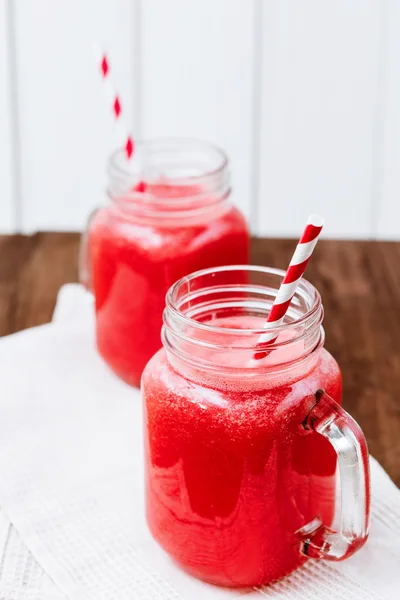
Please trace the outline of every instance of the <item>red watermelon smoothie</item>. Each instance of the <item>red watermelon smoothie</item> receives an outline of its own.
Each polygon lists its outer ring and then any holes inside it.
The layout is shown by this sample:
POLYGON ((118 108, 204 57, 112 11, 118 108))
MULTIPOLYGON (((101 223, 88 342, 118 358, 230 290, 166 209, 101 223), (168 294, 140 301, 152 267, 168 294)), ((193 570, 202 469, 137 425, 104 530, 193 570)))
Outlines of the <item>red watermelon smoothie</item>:
MULTIPOLYGON (((306 281, 301 282, 276 339, 264 359, 254 360, 254 351, 272 302, 278 271, 271 269, 267 279, 261 279, 263 267, 249 267, 256 276, 244 285, 232 287, 232 276, 221 281, 222 270, 209 270, 177 283, 168 294, 163 329, 163 347, 149 362, 143 374, 142 385, 144 402, 146 509, 148 525, 156 541, 186 570, 196 577, 218 585, 234 587, 261 585, 282 577, 303 563, 306 558, 299 550, 298 532, 314 522, 319 532, 331 526, 335 515, 336 453, 326 438, 315 431, 304 432, 304 420, 315 405, 317 390, 323 389, 337 403, 341 403, 342 381, 339 365, 323 346, 324 336, 321 324, 323 312, 318 292, 306 281), (213 285, 218 292, 213 296, 213 285)), ((243 273, 238 270, 239 283, 243 284, 243 273)))
POLYGON ((148 360, 161 346, 160 334, 166 292, 172 284, 183 276, 202 268, 237 263, 248 264, 249 238, 245 218, 230 202, 230 183, 227 159, 221 151, 201 142, 164 142, 148 143, 134 152, 142 163, 138 182, 129 193, 119 192, 119 186, 129 186, 129 178, 120 165, 124 155, 115 155, 112 173, 114 184, 110 190, 111 204, 99 210, 90 222, 87 240, 91 285, 95 298, 97 345, 100 353, 110 367, 129 384, 139 386, 142 372, 148 360))

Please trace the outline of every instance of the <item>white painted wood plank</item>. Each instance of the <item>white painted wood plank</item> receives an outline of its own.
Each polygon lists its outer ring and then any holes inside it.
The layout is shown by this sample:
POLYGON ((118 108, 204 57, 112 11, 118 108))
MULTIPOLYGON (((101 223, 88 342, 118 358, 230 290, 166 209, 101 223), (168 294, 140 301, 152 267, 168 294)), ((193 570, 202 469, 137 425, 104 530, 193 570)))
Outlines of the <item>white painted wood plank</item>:
POLYGON ((378 140, 379 146, 377 183, 376 187, 377 201, 376 219, 374 223, 377 236, 382 239, 400 239, 400 39, 399 35, 400 25, 400 3, 396 0, 389 0, 384 4, 387 8, 385 26, 385 42, 383 46, 382 66, 383 70, 382 83, 382 96, 380 104, 380 124, 382 128, 382 135, 378 140))
POLYGON ((222 147, 228 152, 232 164, 234 199, 248 217, 251 212, 253 73, 253 56, 254 0, 205 0, 193 2, 185 0, 145 0, 142 4, 142 132, 144 137, 174 136, 183 137, 196 137, 208 140, 222 147))
POLYGON ((370 237, 373 211, 372 198, 375 126, 379 76, 379 61, 382 3, 371 0, 301 0, 274 0, 263 5, 263 65, 259 217, 261 234, 283 236, 298 235, 309 212, 322 212, 326 218, 325 235, 335 237, 370 237))
POLYGON ((1 186, 0 201, 0 233, 7 233, 15 231, 17 225, 15 221, 15 213, 13 203, 14 196, 12 172, 11 113, 10 101, 11 97, 9 85, 9 39, 7 33, 7 23, 6 0, 0 0, 0 182, 1 186))
POLYGON ((90 211, 104 200, 106 159, 116 144, 114 123, 103 93, 102 82, 96 67, 92 50, 94 42, 102 42, 109 52, 116 82, 123 99, 128 121, 132 122, 133 102, 133 31, 135 2, 131 0, 70 0, 61 3, 50 0, 15 0, 17 28, 16 35, 18 54, 18 83, 22 150, 21 163, 24 230, 49 229, 78 229, 83 226, 90 211))

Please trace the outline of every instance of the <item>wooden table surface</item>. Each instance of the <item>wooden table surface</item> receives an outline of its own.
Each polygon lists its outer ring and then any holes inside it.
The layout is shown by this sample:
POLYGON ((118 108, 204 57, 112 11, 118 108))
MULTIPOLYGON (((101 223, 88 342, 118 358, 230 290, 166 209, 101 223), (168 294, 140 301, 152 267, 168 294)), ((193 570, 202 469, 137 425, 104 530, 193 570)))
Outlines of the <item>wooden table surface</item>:
MULTIPOLYGON (((378 459, 396 483, 400 486, 400 243, 388 242, 329 241, 321 240, 307 270, 307 277, 320 291, 325 309, 326 346, 339 362, 344 376, 344 406, 357 420, 365 432, 371 453, 378 459)), ((77 267, 79 236, 75 234, 40 233, 32 236, 0 236, 0 335, 7 335, 25 328, 47 322, 51 319, 58 289, 64 283, 77 281, 77 267)), ((294 241, 254 239, 252 245, 252 263, 283 268, 287 265, 294 247, 294 241)))

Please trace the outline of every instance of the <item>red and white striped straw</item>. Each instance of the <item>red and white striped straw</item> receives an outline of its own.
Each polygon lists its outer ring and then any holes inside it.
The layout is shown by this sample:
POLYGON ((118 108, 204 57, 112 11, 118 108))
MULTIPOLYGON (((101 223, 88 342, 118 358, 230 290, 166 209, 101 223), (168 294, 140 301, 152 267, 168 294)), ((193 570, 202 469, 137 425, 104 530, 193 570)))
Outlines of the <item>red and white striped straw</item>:
MULTIPOLYGON (((304 273, 309 260, 316 245, 323 227, 324 221, 323 217, 313 214, 308 217, 305 229, 298 243, 276 297, 264 327, 267 329, 275 327, 282 323, 296 291, 298 285, 304 273)), ((276 333, 271 332, 260 335, 259 344, 272 343, 277 339, 276 333)), ((259 359, 264 357, 268 354, 264 351, 256 352, 254 358, 259 359)))
POLYGON ((123 116, 121 99, 114 86, 110 71, 110 62, 106 53, 101 51, 99 47, 95 46, 94 51, 95 57, 103 79, 105 92, 108 101, 112 109, 115 120, 119 146, 123 148, 128 161, 131 157, 134 150, 134 141, 127 128, 123 116))

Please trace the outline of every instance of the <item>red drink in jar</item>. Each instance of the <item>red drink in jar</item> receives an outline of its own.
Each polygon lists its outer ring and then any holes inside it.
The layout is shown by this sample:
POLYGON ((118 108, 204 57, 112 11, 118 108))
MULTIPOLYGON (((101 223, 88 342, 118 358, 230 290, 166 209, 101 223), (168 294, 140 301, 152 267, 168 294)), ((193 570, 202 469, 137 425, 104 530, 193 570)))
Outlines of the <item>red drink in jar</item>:
POLYGON ((265 319, 284 273, 276 270, 251 267, 246 270, 232 267, 225 270, 209 270, 177 283, 168 294, 163 333, 164 347, 149 362, 142 376, 145 408, 146 492, 147 521, 154 537, 184 568, 199 578, 224 586, 246 586, 263 584, 283 576, 302 564, 308 555, 337 560, 346 558, 364 543, 367 535, 369 507, 368 461, 365 439, 356 423, 341 408, 341 373, 336 361, 323 347, 322 306, 318 292, 306 280, 301 283, 283 324, 276 328, 277 337, 262 360, 254 360, 254 351, 264 327, 265 319), (341 455, 339 465, 342 493, 341 523, 337 532, 335 497, 337 477, 337 454, 340 446, 341 455))
POLYGON ((149 359, 161 346, 160 332, 166 291, 176 280, 195 270, 207 267, 235 263, 247 264, 249 239, 246 223, 242 215, 230 202, 230 180, 227 159, 223 152, 205 143, 190 141, 170 141, 166 140, 138 144, 132 161, 128 164, 122 152, 117 154, 111 160, 110 205, 97 211, 90 222, 87 239, 87 268, 83 270, 95 295, 97 344, 100 353, 112 369, 127 382, 138 386, 144 366, 149 359))

